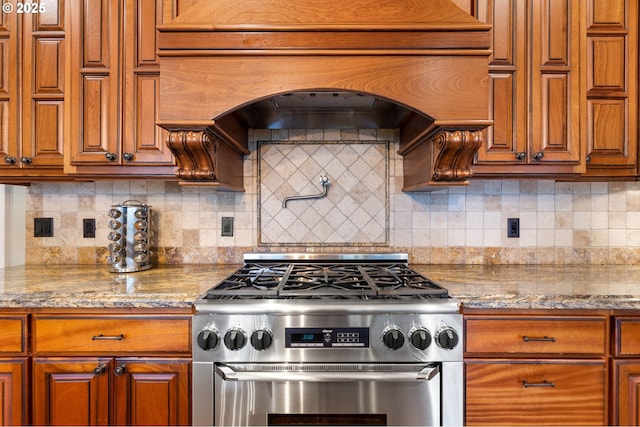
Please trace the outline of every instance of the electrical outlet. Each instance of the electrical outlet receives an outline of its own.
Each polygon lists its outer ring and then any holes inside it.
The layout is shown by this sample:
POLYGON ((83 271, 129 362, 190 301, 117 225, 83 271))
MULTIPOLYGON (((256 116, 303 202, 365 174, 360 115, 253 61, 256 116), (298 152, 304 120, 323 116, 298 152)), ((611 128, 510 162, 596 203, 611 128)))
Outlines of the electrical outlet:
POLYGON ((232 217, 222 217, 221 232, 221 236, 233 236, 234 228, 234 218, 232 217))
POLYGON ((520 231, 519 218, 508 218, 507 221, 507 237, 510 238, 519 238, 520 231))
POLYGON ((34 237, 53 237, 53 218, 34 218, 34 237))
POLYGON ((95 219, 93 218, 84 218, 83 221, 83 237, 86 238, 95 238, 95 231, 96 227, 95 224, 95 219))

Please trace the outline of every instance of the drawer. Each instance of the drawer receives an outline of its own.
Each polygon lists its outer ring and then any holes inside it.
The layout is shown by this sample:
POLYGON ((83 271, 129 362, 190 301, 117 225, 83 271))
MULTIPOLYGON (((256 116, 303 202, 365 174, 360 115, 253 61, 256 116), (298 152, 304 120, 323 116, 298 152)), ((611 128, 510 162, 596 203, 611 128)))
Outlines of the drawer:
POLYGON ((605 361, 542 362, 526 361, 521 362, 484 360, 465 363, 466 385, 466 425, 605 425, 605 361))
POLYGON ((475 317, 465 317, 465 350, 467 354, 488 355, 507 354, 511 355, 552 354, 559 355, 563 354, 574 355, 586 354, 593 355, 603 355, 607 347, 607 334, 606 319, 602 317, 569 317, 563 318, 507 316, 475 317))
POLYGON ((77 353, 90 354, 97 353, 101 354, 152 353, 191 353, 190 322, 190 317, 134 316, 120 316, 41 316, 35 318, 33 331, 34 339, 33 347, 35 352, 39 354, 77 353))
POLYGON ((27 334, 26 331, 26 317, 20 316, 12 317, 0 317, 0 353, 22 353, 26 351, 27 334))
POLYGON ((640 352, 640 317, 615 317, 615 354, 621 356, 630 355, 637 356, 640 352))

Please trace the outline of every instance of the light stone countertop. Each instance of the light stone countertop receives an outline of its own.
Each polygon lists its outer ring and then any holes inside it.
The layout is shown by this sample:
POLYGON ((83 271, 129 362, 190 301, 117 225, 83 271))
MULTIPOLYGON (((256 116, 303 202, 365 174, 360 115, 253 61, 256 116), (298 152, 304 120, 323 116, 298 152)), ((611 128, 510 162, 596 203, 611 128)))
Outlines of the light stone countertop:
POLYGON ((450 295, 460 300, 466 308, 490 309, 494 308, 541 309, 640 310, 640 266, 612 265, 593 266, 587 265, 412 265, 415 269, 447 289, 450 295))
POLYGON ((106 265, 56 265, 11 267, 0 269, 0 307, 8 308, 188 308, 210 288, 236 270, 239 265, 171 265, 155 266, 149 270, 125 274, 111 273, 106 265))
MULTIPOLYGON (((56 265, 12 267, 0 269, 0 308, 188 308, 210 288, 237 269, 239 265, 171 265, 155 266, 150 270, 128 274, 109 273, 107 265, 56 265)), ((570 266, 500 265, 412 265, 412 267, 448 290, 451 296, 461 301, 468 308, 567 309, 640 310, 640 266, 594 266, 574 265, 570 266)))

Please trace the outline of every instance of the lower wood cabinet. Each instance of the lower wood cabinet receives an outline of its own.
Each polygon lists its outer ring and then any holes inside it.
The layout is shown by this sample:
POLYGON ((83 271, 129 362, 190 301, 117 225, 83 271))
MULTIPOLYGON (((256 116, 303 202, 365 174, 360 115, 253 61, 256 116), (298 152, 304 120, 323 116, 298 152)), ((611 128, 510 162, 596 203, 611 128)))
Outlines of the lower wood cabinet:
POLYGON ((27 376, 28 358, 24 357, 18 358, 0 358, 0 425, 24 425, 28 424, 28 385, 27 376))
POLYGON ((0 317, 0 425, 26 425, 30 422, 29 417, 29 374, 28 341, 28 324, 27 315, 20 313, 15 315, 2 313, 0 317))
POLYGON ((590 361, 475 360, 466 362, 466 425, 605 425, 606 370, 604 361, 590 361))
POLYGON ((465 419, 467 425, 608 425, 608 369, 609 321, 606 315, 556 315, 553 311, 546 315, 520 313, 515 310, 509 311, 496 310, 482 315, 465 315, 465 419))
POLYGON ((190 358, 119 358, 97 357, 36 357, 33 361, 33 381, 34 385, 33 400, 34 411, 33 424, 38 425, 187 425, 190 421, 190 358))
POLYGON ((636 426, 640 426, 640 359, 630 359, 628 360, 614 360, 613 365, 614 379, 613 390, 614 412, 613 421, 614 425, 636 426))
POLYGON ((640 316, 616 316, 614 326, 614 339, 612 367, 613 372, 612 397, 612 423, 616 425, 623 425, 640 426, 640 316))
POLYGON ((52 313, 37 313, 32 316, 32 421, 34 425, 158 425, 166 426, 187 425, 191 424, 191 313, 177 315, 157 313, 145 314, 135 311, 107 314, 99 310, 78 313, 68 310, 52 313))

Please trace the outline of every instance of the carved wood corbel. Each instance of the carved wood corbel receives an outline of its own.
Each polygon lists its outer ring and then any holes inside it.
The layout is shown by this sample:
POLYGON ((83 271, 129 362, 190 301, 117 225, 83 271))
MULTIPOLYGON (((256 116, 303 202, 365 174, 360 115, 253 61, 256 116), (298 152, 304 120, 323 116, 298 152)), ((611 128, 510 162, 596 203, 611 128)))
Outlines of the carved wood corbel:
POLYGON ((247 143, 247 130, 245 125, 231 114, 219 120, 212 121, 157 122, 160 126, 167 130, 165 143, 175 157, 177 165, 175 173, 181 185, 214 186, 224 190, 243 191, 243 164, 244 156, 249 154, 247 143))
POLYGON ((171 151, 175 156, 178 167, 176 171, 176 176, 181 179, 188 180, 216 180, 216 154, 217 142, 211 133, 206 130, 197 131, 183 130, 168 132, 166 138, 166 144, 171 151))
POLYGON ((432 178, 435 181, 464 181, 470 178, 473 174, 471 167, 472 161, 483 140, 483 133, 480 131, 456 130, 458 131, 442 131, 438 133, 432 138, 435 148, 439 150, 435 159, 432 178))
POLYGON ((483 129, 486 124, 462 124, 457 128, 448 126, 444 129, 431 119, 416 114, 408 118, 400 129, 400 147, 399 154, 403 156, 404 191, 434 191, 444 186, 461 185, 469 185, 468 179, 473 175, 472 164, 474 158, 484 139, 483 129))

